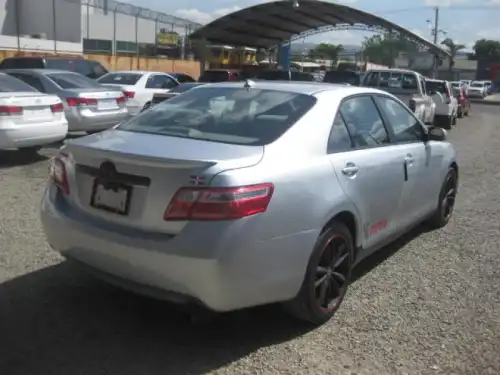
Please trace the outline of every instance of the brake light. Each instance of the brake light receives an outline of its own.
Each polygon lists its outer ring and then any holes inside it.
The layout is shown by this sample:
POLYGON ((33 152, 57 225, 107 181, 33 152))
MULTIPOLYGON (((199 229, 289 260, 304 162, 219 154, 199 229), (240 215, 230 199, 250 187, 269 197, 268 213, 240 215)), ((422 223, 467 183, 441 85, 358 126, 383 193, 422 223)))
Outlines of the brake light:
POLYGON ((237 74, 233 72, 229 72, 229 81, 237 81, 237 74))
POLYGON ((69 186, 65 159, 66 161, 68 157, 65 153, 61 153, 53 158, 52 159, 49 168, 49 173, 51 181, 66 195, 69 195, 70 189, 69 191, 69 186))
POLYGON ((125 96, 120 96, 120 97, 116 99, 116 100, 118 104, 123 103, 127 100, 126 99, 125 96))
POLYGON ((135 92, 129 91, 124 91, 125 98, 128 99, 133 99, 135 96, 135 92))
POLYGON ((176 192, 164 214, 164 220, 169 221, 204 220, 228 220, 237 219, 261 213, 266 211, 271 199, 274 189, 273 184, 266 183, 264 184, 226 188, 181 188, 176 192))
POLYGON ((0 106, 0 116, 1 116, 22 115, 23 111, 23 108, 19 106, 0 106))
POLYGON ((69 106, 71 107, 84 106, 88 106, 97 105, 97 99, 91 98, 67 98, 66 100, 69 106))
POLYGON ((54 113, 58 113, 63 112, 64 108, 62 103, 58 103, 50 106, 52 112, 54 113))

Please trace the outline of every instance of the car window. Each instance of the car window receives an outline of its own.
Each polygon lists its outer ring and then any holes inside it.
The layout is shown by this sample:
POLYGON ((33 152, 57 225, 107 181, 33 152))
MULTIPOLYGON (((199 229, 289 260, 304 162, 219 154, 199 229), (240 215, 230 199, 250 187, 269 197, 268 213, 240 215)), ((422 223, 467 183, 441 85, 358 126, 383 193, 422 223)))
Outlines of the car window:
POLYGON ((377 72, 371 72, 365 77, 365 81, 364 85, 370 87, 378 87, 379 73, 377 72))
POLYGON ((181 74, 177 74, 179 75, 175 75, 175 79, 176 78, 178 82, 183 83, 197 82, 193 79, 193 78, 187 75, 181 74))
POLYGON ((43 60, 39 58, 7 58, 2 61, 0 65, 0 69, 27 69, 44 68, 43 60))
POLYGON ((345 123, 339 112, 337 114, 333 123, 328 142, 327 151, 329 153, 331 153, 347 151, 353 148, 353 144, 348 131, 345 123))
POLYGON ((136 84, 143 75, 144 74, 138 73, 108 73, 97 79, 98 82, 102 84, 111 84, 130 85, 132 86, 136 84))
POLYGON ((120 130, 202 140, 232 144, 261 145, 269 144, 277 139, 296 123, 296 121, 313 107, 317 100, 313 96, 284 91, 220 87, 201 87, 188 91, 153 107, 119 126, 120 130))
POLYGON ((91 78, 96 79, 108 73, 108 71, 103 65, 96 61, 91 61, 87 60, 89 64, 91 72, 90 76, 88 77, 91 78))
POLYGON ((0 92, 37 92, 37 90, 31 86, 16 78, 6 74, 0 74, 0 92))
POLYGON ((10 73, 8 74, 18 79, 31 86, 37 90, 41 92, 45 92, 45 89, 41 80, 38 78, 34 76, 28 74, 18 73, 10 73))
POLYGON ((72 59, 48 58, 50 59, 46 59, 46 64, 48 69, 62 70, 71 71, 77 71, 76 68, 76 61, 78 60, 72 59))
MULTIPOLYGON (((291 78, 291 72, 287 70, 264 70, 257 73, 256 76, 257 79, 270 80, 290 80, 291 78)), ((292 74, 294 73, 293 71, 292 74)))
POLYGON ((370 96, 359 96, 349 99, 343 102, 340 107, 340 112, 347 126, 355 147, 372 147, 389 143, 389 138, 382 119, 375 104, 370 96))
POLYGON ((229 73, 226 71, 215 71, 217 70, 212 71, 208 70, 210 71, 205 71, 201 76, 198 81, 201 82, 221 82, 228 81, 229 79, 229 73))
POLYGON ((387 97, 377 96, 376 99, 377 103, 384 114, 388 122, 387 125, 391 130, 391 137, 394 142, 422 142, 423 130, 421 125, 414 115, 411 112, 398 102, 391 98, 387 97))
POLYGON ((46 75, 50 79, 63 89, 86 88, 101 88, 101 85, 95 81, 82 75, 74 73, 54 73, 46 75))
POLYGON ((145 87, 145 88, 154 89, 163 89, 161 88, 167 89, 172 87, 177 86, 176 82, 171 78, 165 75, 155 74, 150 76, 149 76, 146 82, 145 87))
POLYGON ((442 94, 447 94, 448 92, 447 86, 445 82, 443 81, 426 81, 426 85, 427 89, 434 92, 438 92, 442 94))
POLYGON ((475 82, 477 83, 473 83, 469 86, 472 87, 479 88, 483 88, 484 86, 484 84, 479 82, 475 82))

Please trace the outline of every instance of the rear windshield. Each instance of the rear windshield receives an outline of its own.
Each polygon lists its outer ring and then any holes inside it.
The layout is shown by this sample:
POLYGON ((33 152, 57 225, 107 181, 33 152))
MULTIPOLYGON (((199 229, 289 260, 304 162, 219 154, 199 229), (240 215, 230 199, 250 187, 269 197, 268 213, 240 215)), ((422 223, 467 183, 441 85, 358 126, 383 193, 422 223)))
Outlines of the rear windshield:
POLYGON ((265 71, 261 71, 256 74, 256 78, 266 80, 290 80, 290 72, 288 71, 267 71, 263 70, 265 71))
POLYGON ((484 84, 479 82, 475 83, 473 83, 469 86, 474 87, 480 88, 484 87, 484 84))
POLYGON ((176 86, 169 90, 170 93, 182 93, 187 91, 191 89, 202 85, 200 84, 181 84, 177 86, 176 86))
POLYGON ((3 60, 0 64, 0 69, 27 69, 44 68, 42 59, 38 58, 8 58, 3 60))
POLYGON ((106 84, 110 84, 131 85, 135 85, 143 75, 138 73, 109 73, 104 75, 97 80, 99 83, 106 84))
POLYGON ((323 79, 323 82, 332 83, 347 83, 351 85, 359 85, 360 81, 360 77, 358 73, 354 72, 346 71, 327 71, 323 79))
POLYGON ((38 91, 31 86, 18 79, 8 75, 0 74, 0 92, 36 92, 38 91))
POLYGON ((88 88, 98 88, 102 87, 100 84, 93 80, 82 75, 73 73, 54 73, 46 75, 59 86, 63 89, 88 88))
POLYGON ((234 144, 249 145, 264 145, 273 142, 283 134, 303 115, 312 108, 316 101, 313 96, 281 91, 253 89, 212 87, 199 87, 155 106, 119 126, 118 129, 132 132, 145 133, 234 144))
POLYGON ((229 80, 229 73, 226 71, 205 71, 199 79, 198 81, 201 82, 224 82, 229 80))
POLYGON ((427 91, 433 91, 438 92, 442 94, 447 94, 447 90, 445 82, 426 81, 426 87, 427 91))

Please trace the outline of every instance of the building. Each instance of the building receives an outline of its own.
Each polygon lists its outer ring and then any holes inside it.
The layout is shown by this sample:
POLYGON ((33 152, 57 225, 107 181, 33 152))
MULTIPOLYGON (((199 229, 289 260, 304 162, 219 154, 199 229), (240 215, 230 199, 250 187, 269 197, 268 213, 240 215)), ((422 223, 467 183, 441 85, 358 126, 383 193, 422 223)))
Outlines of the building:
POLYGON ((170 55, 175 50, 177 54, 184 52, 184 38, 201 25, 184 19, 110 0, 0 0, 0 50, 51 51, 62 53, 79 53, 83 52, 109 54, 170 55))

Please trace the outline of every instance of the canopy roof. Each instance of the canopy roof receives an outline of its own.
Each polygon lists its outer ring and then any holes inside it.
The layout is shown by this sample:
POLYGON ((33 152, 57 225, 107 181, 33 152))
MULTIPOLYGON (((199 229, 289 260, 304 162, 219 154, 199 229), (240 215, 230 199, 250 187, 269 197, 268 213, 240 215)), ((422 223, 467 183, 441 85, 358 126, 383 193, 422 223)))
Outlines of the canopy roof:
POLYGON ((374 29, 381 29, 390 30, 427 48, 433 53, 443 56, 451 56, 447 50, 398 25, 377 16, 343 5, 317 0, 292 0, 267 2, 237 11, 217 19, 192 33, 190 37, 194 39, 203 39, 213 43, 240 45, 258 48, 269 48, 291 39, 299 34, 316 29, 332 26, 345 27, 367 26, 374 29))

